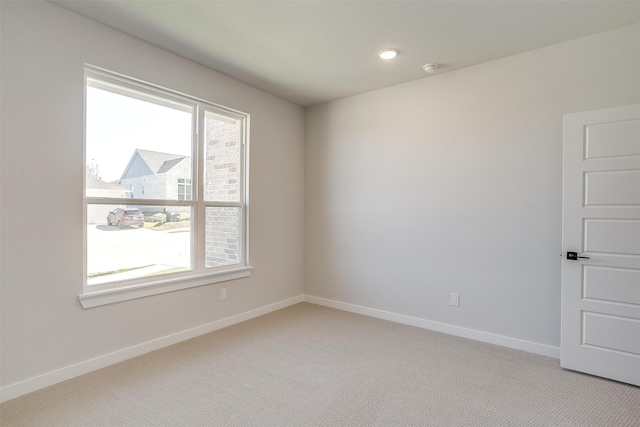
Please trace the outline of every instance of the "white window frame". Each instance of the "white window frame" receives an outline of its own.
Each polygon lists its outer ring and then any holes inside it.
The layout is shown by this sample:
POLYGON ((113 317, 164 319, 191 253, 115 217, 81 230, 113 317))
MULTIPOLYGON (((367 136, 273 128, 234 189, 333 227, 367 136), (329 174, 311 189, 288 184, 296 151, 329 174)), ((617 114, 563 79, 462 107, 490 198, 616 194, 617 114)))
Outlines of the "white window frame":
MULTIPOLYGON (((160 105, 176 106, 173 102, 193 107, 192 140, 192 159, 197 159, 192 165, 191 190, 191 200, 126 199, 128 204, 137 205, 188 206, 192 207, 191 258, 191 270, 159 276, 153 276, 97 285, 87 285, 87 206, 95 204, 110 205, 122 205, 123 198, 86 197, 86 180, 83 173, 83 202, 84 246, 83 279, 82 292, 77 296, 83 308, 88 308, 138 298, 231 280, 250 276, 253 267, 249 265, 248 218, 248 192, 249 114, 200 99, 93 66, 85 65, 84 87, 85 91, 85 107, 84 118, 86 122, 86 85, 101 86, 117 94, 119 87, 145 93, 145 101, 149 95, 160 105), (203 197, 204 179, 204 141, 205 137, 204 120, 205 110, 238 122, 240 127, 240 165, 239 202, 205 202, 203 197), (205 212, 207 206, 240 207, 239 263, 228 266, 205 268, 205 212)), ((83 158, 86 164, 86 131, 83 142, 83 158)), ((123 95, 132 96, 128 91, 123 95)))

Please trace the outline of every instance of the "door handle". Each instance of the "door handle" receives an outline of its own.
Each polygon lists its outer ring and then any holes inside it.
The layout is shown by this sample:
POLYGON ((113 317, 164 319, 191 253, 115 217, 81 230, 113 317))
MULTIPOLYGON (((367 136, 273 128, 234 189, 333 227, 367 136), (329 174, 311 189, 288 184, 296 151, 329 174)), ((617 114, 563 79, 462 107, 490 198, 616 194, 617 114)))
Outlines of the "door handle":
POLYGON ((585 256, 581 256, 576 252, 567 252, 567 259, 570 260, 586 259, 590 259, 590 257, 585 256))

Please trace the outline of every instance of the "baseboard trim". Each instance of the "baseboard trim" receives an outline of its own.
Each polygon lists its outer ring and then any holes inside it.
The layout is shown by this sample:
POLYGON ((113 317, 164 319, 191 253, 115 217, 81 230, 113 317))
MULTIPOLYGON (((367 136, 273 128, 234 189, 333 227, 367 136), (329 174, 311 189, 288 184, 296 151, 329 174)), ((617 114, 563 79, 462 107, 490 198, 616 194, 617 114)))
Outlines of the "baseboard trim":
POLYGON ((239 323, 243 322, 304 301, 304 295, 295 297, 203 325, 146 342, 114 352, 81 362, 0 388, 0 402, 4 402, 35 391, 111 365, 205 334, 239 323))
POLYGON ((377 318, 426 329, 483 342, 488 343, 541 355, 558 359, 560 358, 560 348, 519 339, 490 333, 443 323, 371 308, 309 295, 304 295, 304 301, 310 303, 377 318))

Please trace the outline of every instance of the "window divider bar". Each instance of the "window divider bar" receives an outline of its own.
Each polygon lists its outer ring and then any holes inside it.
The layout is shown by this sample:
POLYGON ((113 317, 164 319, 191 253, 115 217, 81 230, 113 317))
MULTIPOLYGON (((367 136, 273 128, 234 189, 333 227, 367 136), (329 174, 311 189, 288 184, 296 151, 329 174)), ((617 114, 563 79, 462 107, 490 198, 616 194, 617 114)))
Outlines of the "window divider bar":
POLYGON ((244 206, 244 203, 238 202, 211 202, 205 201, 204 203, 206 207, 240 207, 240 208, 244 206))
POLYGON ((118 198, 86 197, 85 200, 87 204, 125 205, 149 205, 154 206, 158 205, 165 206, 195 206, 198 202, 191 200, 177 200, 155 199, 150 199, 118 198))

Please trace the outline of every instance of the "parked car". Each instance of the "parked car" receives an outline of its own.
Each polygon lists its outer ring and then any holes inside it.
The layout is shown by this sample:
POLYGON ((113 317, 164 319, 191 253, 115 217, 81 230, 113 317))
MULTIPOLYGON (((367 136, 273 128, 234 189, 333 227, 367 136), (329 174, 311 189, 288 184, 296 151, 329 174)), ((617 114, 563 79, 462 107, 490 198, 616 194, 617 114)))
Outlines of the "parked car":
POLYGON ((139 209, 133 208, 124 209, 118 208, 108 213, 107 220, 107 225, 116 225, 120 228, 123 228, 125 226, 137 226, 141 229, 144 225, 145 219, 143 213, 139 209))

